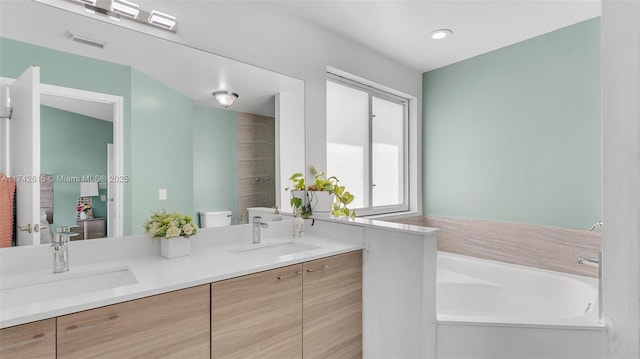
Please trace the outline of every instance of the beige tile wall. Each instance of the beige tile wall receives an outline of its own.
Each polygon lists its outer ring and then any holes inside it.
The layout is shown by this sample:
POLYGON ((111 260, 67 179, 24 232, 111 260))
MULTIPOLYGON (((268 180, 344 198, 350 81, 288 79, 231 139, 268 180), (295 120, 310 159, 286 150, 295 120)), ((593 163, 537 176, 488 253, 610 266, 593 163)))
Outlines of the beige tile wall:
POLYGON ((247 214, 247 208, 256 207, 271 207, 275 205, 275 118, 247 113, 238 113, 238 209, 240 214, 247 214), (257 176, 259 181, 254 180, 257 176))
POLYGON ((488 259, 581 275, 597 277, 599 270, 595 267, 577 264, 577 260, 580 255, 597 258, 602 245, 602 239, 601 232, 590 232, 586 230, 511 223, 429 216, 425 217, 419 216, 395 220, 394 222, 422 225, 441 229, 437 236, 439 250, 488 259))

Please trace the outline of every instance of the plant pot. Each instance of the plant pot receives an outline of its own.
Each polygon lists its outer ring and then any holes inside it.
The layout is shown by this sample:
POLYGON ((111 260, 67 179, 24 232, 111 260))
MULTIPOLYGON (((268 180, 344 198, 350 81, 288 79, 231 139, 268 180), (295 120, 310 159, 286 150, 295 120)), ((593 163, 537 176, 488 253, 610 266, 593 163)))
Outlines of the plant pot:
POLYGON ((325 191, 310 191, 311 195, 311 206, 314 213, 329 213, 331 212, 335 197, 335 195, 333 192, 325 191))
POLYGON ((163 257, 168 258, 174 258, 179 257, 186 256, 190 255, 190 238, 181 237, 175 237, 168 239, 164 238, 160 238, 161 244, 161 253, 163 257))

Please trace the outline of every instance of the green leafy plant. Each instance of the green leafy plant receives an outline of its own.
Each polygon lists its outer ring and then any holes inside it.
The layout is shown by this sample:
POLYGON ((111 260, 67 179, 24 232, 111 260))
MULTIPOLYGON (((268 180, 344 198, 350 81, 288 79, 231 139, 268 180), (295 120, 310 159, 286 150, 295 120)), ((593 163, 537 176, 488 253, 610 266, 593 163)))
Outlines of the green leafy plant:
POLYGON ((191 216, 181 214, 176 212, 168 213, 163 209, 162 211, 153 213, 151 217, 145 221, 144 226, 145 233, 150 234, 152 238, 164 238, 168 239, 181 236, 187 238, 196 234, 197 234, 198 230, 194 224, 191 216))
POLYGON ((311 166, 311 171, 314 176, 315 180, 313 185, 309 186, 309 190, 314 191, 324 191, 335 192, 335 188, 338 182, 337 178, 333 176, 329 177, 323 172, 318 170, 313 166, 311 166))
POLYGON ((299 190, 305 190, 305 179, 303 174, 301 173, 295 173, 289 178, 290 182, 291 180, 293 185, 290 189, 288 186, 285 190, 292 190, 290 191, 299 190))
MULTIPOLYGON (((344 186, 339 185, 339 181, 337 177, 333 176, 328 176, 323 172, 311 165, 311 172, 314 176, 314 183, 307 188, 305 186, 305 179, 303 173, 294 173, 289 179, 292 183, 292 187, 289 187, 284 190, 292 191, 296 190, 301 191, 307 189, 310 191, 327 191, 334 194, 334 202, 332 206, 331 214, 338 217, 348 216, 352 218, 356 216, 355 210, 349 209, 348 205, 352 203, 354 199, 354 195, 347 191, 344 186)), ((310 205, 310 199, 307 192, 306 203, 302 198, 293 196, 293 192, 291 195, 291 206, 296 209, 300 210, 301 216, 308 219, 312 214, 312 209, 310 205)))
POLYGON ((347 206, 354 201, 354 195, 345 190, 345 186, 334 186, 335 199, 332 210, 332 214, 339 217, 342 216, 347 216, 353 218, 356 216, 355 210, 350 210, 347 206))
POLYGON ((301 173, 295 173, 288 179, 292 182, 292 186, 284 189, 287 191, 291 191, 291 196, 290 203, 293 208, 301 210, 301 215, 303 215, 307 212, 305 207, 309 206, 308 211, 308 216, 312 215, 310 205, 304 205, 303 198, 298 197, 294 196, 293 191, 305 191, 306 188, 304 175, 301 173))

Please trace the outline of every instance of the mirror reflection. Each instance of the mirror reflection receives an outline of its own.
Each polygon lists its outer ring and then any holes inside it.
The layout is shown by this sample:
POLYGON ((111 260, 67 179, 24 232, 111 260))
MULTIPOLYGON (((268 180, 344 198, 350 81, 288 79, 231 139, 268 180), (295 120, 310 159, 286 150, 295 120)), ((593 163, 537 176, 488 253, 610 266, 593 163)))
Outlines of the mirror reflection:
MULTIPOLYGON (((231 211, 230 223, 240 223, 247 220, 247 208, 276 206, 281 203, 280 173, 276 173, 276 163, 286 160, 289 166, 304 168, 304 163, 292 163, 286 157, 287 147, 276 143, 276 128, 299 126, 303 121, 303 81, 128 29, 33 2, 11 2, 3 6, 0 30, 0 73, 3 85, 10 86, 13 118, 2 123, 2 136, 10 139, 2 148, 0 171, 16 181, 15 222, 16 230, 31 224, 32 232, 15 230, 18 245, 46 243, 48 230, 36 232, 34 225, 76 225, 81 238, 143 234, 142 225, 152 212, 163 209, 189 214, 199 223, 199 212, 231 211), (24 123, 25 112, 19 109, 21 81, 30 83, 39 111, 31 119, 36 125, 21 134, 15 123, 24 123), (219 90, 230 90, 240 95, 227 110, 211 94, 219 90), (12 157, 19 152, 35 164, 31 171, 11 167, 21 161, 12 157), (71 40, 70 33, 80 34, 105 46, 101 48, 71 40), (21 188, 39 192, 30 199, 21 193, 21 188), (13 145, 31 148, 15 150, 13 145)), ((302 134, 286 146, 305 148, 302 134)))

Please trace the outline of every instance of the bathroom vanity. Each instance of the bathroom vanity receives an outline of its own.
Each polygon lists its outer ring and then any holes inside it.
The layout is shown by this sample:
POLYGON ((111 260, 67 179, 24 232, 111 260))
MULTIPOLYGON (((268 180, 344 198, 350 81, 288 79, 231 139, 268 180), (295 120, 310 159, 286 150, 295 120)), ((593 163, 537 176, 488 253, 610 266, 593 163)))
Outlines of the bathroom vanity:
MULTIPOLYGON (((50 256, 45 254, 46 246, 12 249, 0 251, 3 278, 0 288, 0 349, 3 356, 15 357, 82 358, 94 356, 123 358, 138 355, 202 358, 230 358, 260 356, 312 358, 408 355, 428 357, 430 340, 421 336, 429 331, 431 296, 425 293, 423 283, 431 281, 430 266, 423 265, 432 251, 435 258, 435 230, 401 225, 316 220, 314 227, 307 221, 307 235, 302 239, 290 239, 291 222, 272 223, 263 233, 263 244, 252 244, 250 225, 205 229, 192 240, 192 255, 168 260, 159 256, 159 243, 144 236, 71 242, 71 269, 57 286, 64 286, 68 290, 55 292, 57 277, 51 278, 41 260, 50 265, 50 256), (29 272, 6 268, 28 255, 36 259, 38 267, 29 272), (113 286, 88 288, 108 277, 113 286), (25 288, 32 286, 49 293, 41 297, 25 288), (19 281, 36 283, 25 287, 10 287, 19 281), (40 272, 41 283, 28 276, 40 272), (94 278, 90 286, 85 277, 94 278)), ((435 301, 433 297, 433 325, 435 329, 435 301)), ((435 285, 435 259, 432 279, 435 285)))

